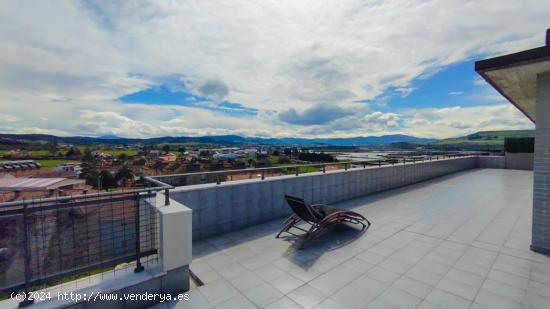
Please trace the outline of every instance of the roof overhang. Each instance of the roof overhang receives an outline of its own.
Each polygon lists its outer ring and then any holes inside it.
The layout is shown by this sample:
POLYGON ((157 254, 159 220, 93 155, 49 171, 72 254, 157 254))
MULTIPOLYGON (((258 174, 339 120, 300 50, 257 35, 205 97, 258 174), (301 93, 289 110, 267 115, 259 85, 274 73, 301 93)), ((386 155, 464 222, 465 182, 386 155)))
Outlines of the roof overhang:
POLYGON ((501 94, 513 104, 532 121, 536 122, 537 75, 546 72, 550 72, 550 28, 546 32, 546 45, 541 47, 520 52, 479 61, 475 62, 475 70, 490 84, 501 94))

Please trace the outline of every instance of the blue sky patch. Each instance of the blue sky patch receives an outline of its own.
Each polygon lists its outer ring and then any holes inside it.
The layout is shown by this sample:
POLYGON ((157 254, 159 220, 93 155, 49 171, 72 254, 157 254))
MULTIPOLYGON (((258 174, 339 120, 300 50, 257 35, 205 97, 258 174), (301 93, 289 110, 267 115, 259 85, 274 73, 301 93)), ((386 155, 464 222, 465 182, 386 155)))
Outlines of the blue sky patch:
POLYGON ((253 116, 257 114, 258 110, 253 108, 248 108, 239 103, 229 102, 230 101, 215 102, 205 97, 197 96, 185 91, 176 91, 164 86, 158 86, 120 97, 119 100, 124 103, 131 104, 165 105, 178 105, 204 109, 221 112, 235 116, 253 116))
POLYGON ((371 101, 375 103, 379 100, 386 100, 386 105, 385 109, 392 111, 404 108, 439 108, 457 106, 473 106, 498 104, 503 102, 502 98, 496 91, 483 81, 475 83, 480 77, 474 70, 474 60, 470 60, 447 66, 427 78, 418 78, 412 82, 410 86, 413 90, 407 95, 398 89, 392 88, 388 89, 385 93, 376 99, 371 101))

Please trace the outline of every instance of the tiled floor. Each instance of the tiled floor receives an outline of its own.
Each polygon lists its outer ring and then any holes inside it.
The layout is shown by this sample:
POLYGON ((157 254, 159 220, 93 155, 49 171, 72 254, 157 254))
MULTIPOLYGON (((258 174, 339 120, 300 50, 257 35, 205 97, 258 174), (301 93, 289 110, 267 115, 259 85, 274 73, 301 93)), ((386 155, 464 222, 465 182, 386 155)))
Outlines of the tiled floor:
POLYGON ((198 242, 194 245, 194 260, 190 268, 207 284, 190 290, 190 301, 156 305, 160 308, 376 308, 550 308, 550 258, 529 251, 531 219, 532 172, 508 170, 480 169, 452 175, 427 182, 342 203, 336 206, 353 208, 370 219, 373 225, 365 234, 359 234, 351 228, 343 227, 327 234, 322 239, 299 251, 294 248, 292 241, 273 238, 282 220, 198 242))

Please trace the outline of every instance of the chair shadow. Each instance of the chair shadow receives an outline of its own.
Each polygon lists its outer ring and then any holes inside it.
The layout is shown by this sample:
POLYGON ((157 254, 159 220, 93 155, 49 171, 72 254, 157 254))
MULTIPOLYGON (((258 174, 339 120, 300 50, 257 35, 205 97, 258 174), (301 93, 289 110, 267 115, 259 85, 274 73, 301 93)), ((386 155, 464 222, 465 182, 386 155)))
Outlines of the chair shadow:
POLYGON ((306 270, 314 266, 316 261, 325 253, 341 249, 351 244, 356 241, 367 232, 370 227, 370 225, 361 230, 354 225, 346 224, 339 224, 323 233, 316 238, 309 241, 301 249, 302 239, 301 235, 296 236, 294 235, 282 236, 281 239, 290 242, 291 244, 284 255, 286 257, 296 265, 306 270))

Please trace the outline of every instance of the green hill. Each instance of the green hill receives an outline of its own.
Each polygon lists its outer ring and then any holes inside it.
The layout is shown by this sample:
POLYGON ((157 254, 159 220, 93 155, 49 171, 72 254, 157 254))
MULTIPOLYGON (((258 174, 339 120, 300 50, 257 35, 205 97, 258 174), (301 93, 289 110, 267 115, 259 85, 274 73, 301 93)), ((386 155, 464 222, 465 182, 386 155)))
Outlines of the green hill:
POLYGON ((507 130, 503 131, 482 131, 461 137, 444 139, 431 142, 409 143, 396 143, 391 146, 402 149, 414 149, 418 147, 423 147, 431 149, 446 150, 502 150, 504 146, 504 139, 507 137, 534 137, 534 130, 507 130))
POLYGON ((482 131, 465 136, 456 138, 443 139, 429 144, 438 145, 472 145, 487 146, 491 145, 496 146, 504 146, 504 139, 507 137, 534 137, 534 130, 508 130, 506 131, 482 131))

